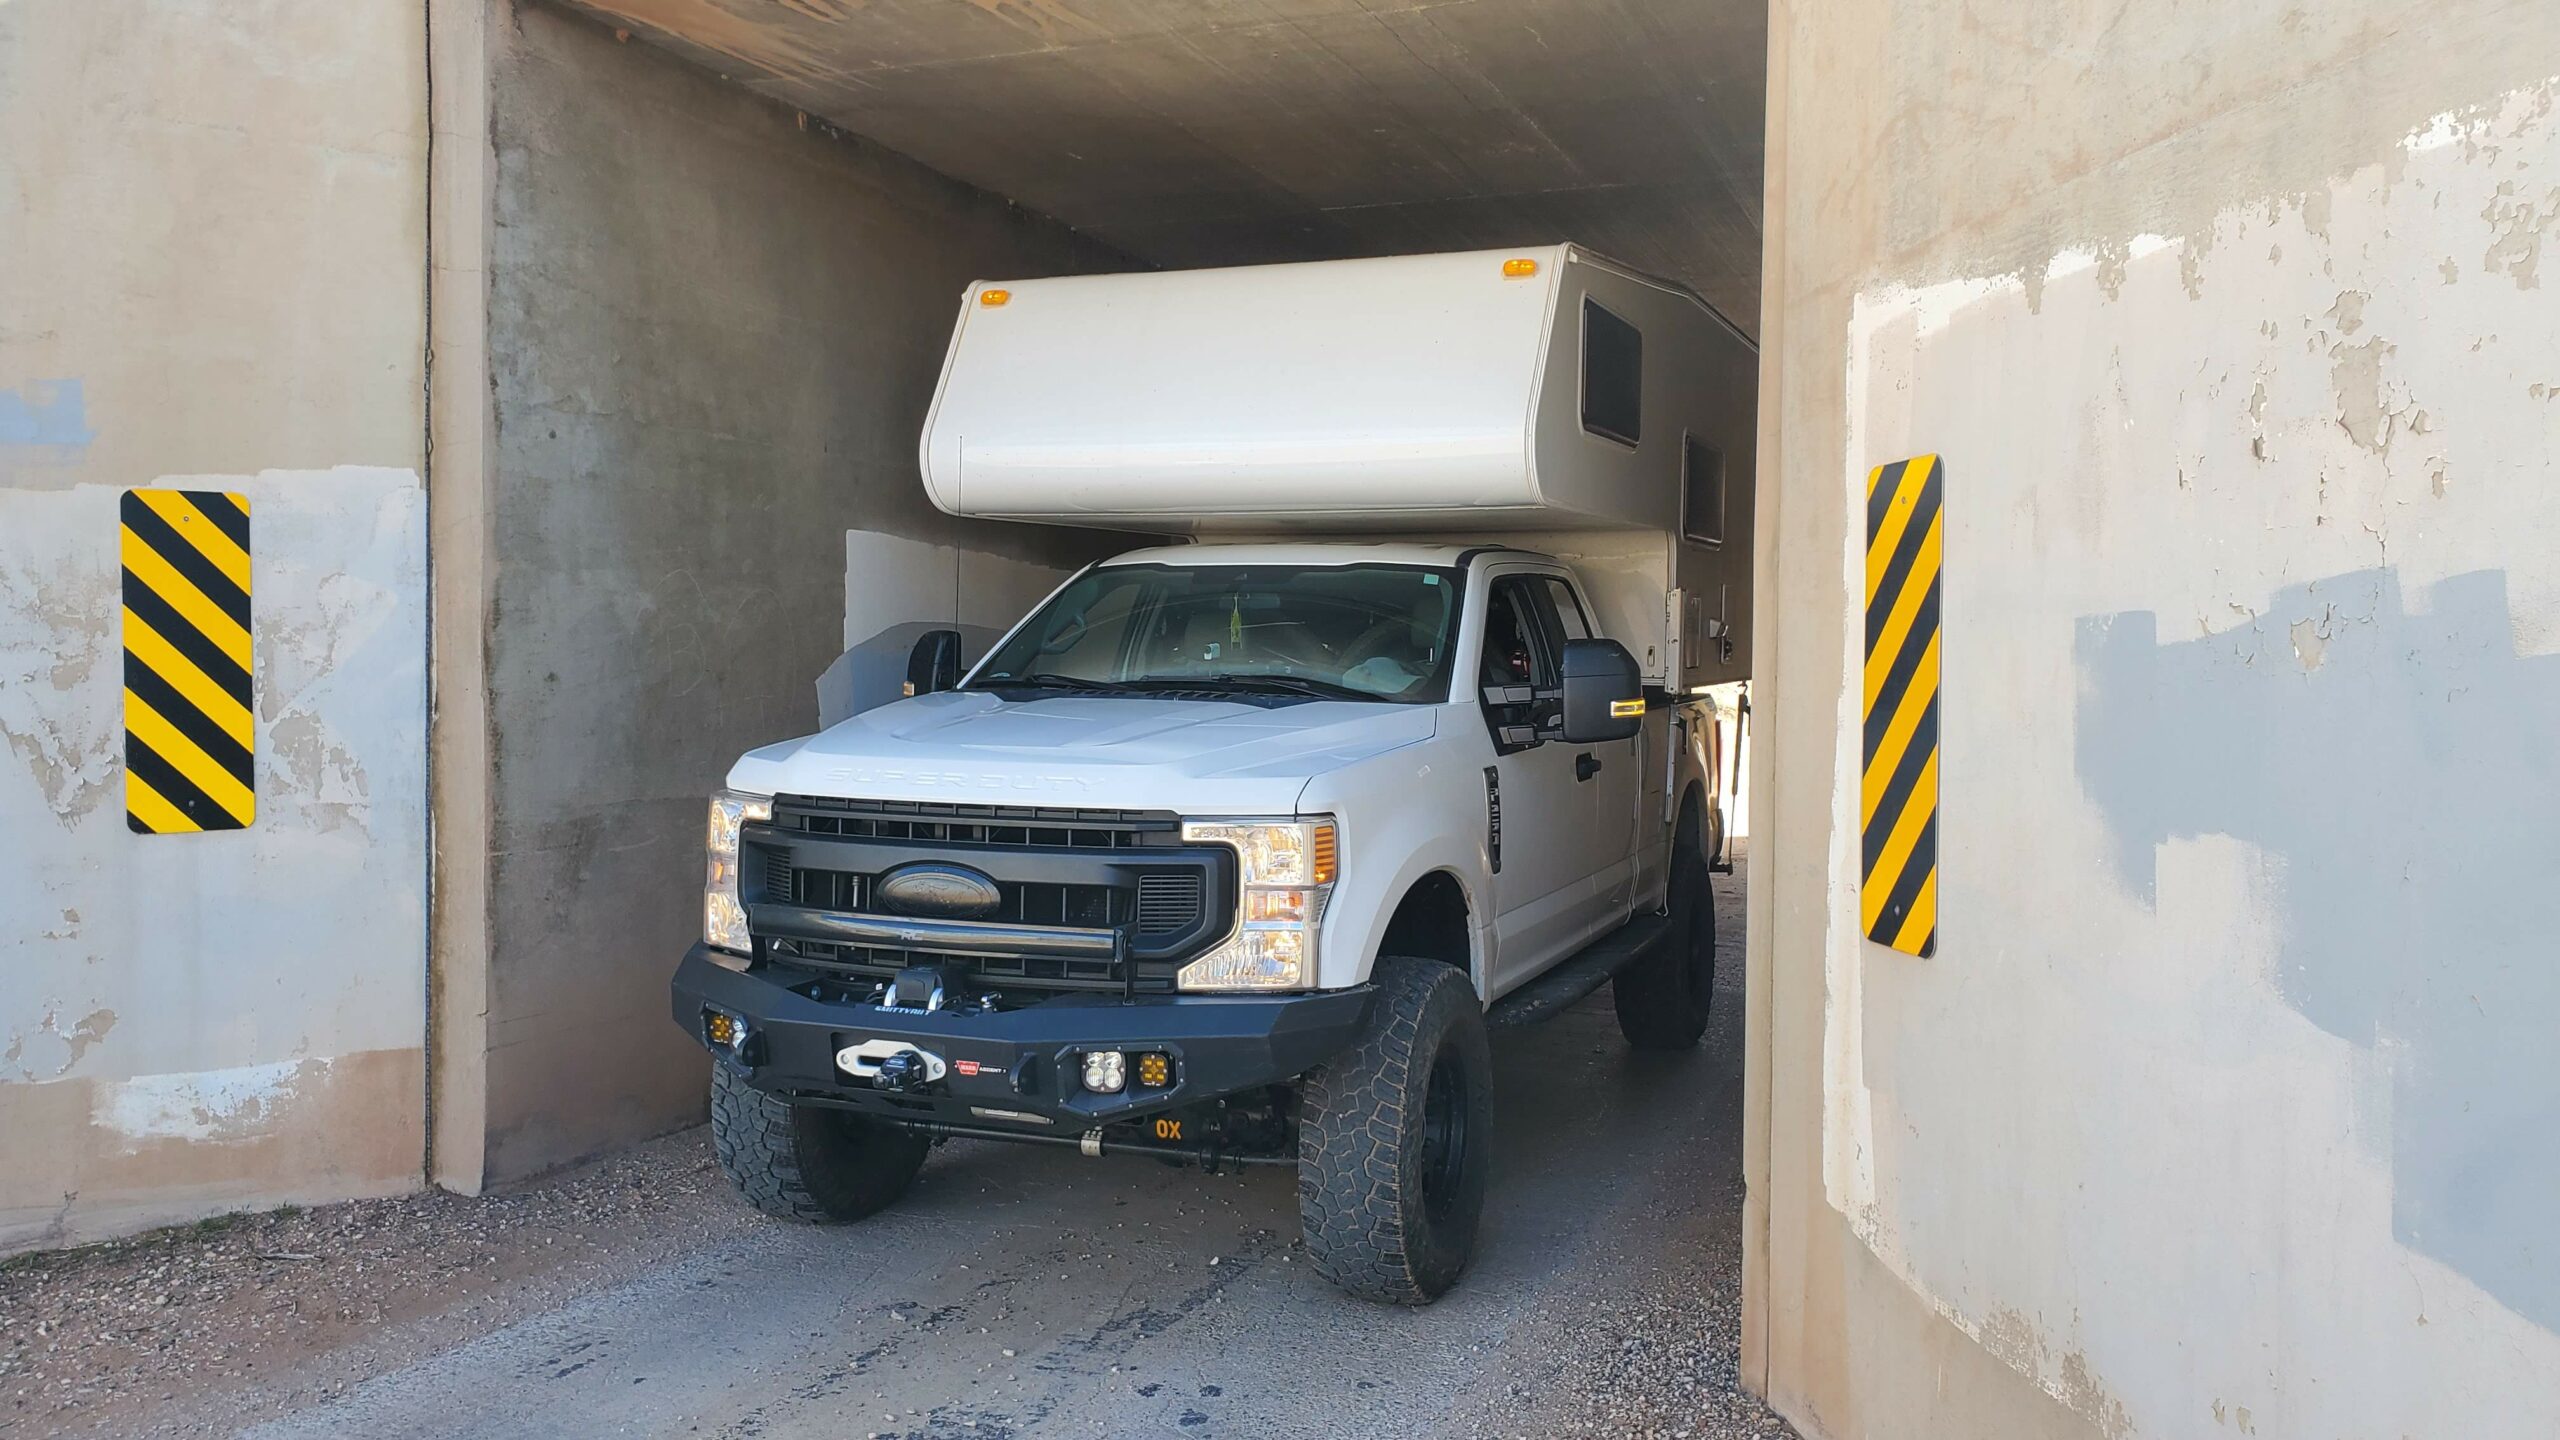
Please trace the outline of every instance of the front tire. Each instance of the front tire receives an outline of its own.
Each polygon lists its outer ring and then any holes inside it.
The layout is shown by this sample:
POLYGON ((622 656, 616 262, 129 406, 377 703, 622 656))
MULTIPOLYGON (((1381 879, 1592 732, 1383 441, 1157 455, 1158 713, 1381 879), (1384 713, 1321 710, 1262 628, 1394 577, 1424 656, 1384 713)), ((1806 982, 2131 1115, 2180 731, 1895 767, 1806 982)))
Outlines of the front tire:
POLYGON ((848 1111, 792 1104, 756 1089, 726 1063, 714 1061, 711 1089, 711 1127, 715 1154, 723 1171, 749 1203, 768 1215, 817 1223, 840 1223, 863 1218, 890 1204, 910 1186, 925 1157, 928 1140, 848 1111))
POLYGON ((1614 1005, 1623 1037, 1637 1050, 1676 1051, 1694 1047, 1705 1033, 1711 1011, 1715 955, 1715 921, 1711 871, 1698 851, 1693 825, 1682 825, 1668 879, 1669 931, 1651 956, 1618 974, 1612 983, 1614 1005))
POLYGON ((1454 1285, 1472 1256, 1491 1160, 1492 1071, 1482 1007, 1465 973, 1438 962, 1385 956, 1375 968, 1376 1001, 1367 1030, 1356 1046, 1306 1077, 1300 1103, 1298 1183, 1304 1239, 1318 1273, 1351 1294, 1383 1304, 1426 1305, 1454 1285))

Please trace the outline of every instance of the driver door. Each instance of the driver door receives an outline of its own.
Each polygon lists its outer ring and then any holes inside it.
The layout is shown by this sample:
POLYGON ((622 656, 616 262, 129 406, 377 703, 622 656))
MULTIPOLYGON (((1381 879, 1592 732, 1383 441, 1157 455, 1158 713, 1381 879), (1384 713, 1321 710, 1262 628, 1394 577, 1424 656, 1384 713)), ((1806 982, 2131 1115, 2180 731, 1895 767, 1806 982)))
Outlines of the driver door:
POLYGON ((1497 944, 1490 982, 1496 994, 1514 987, 1577 949, 1593 928, 1593 854, 1598 792, 1577 775, 1578 750, 1561 740, 1561 679, 1554 628, 1543 613, 1545 577, 1534 573, 1497 574, 1490 582, 1476 674, 1480 701, 1496 754, 1487 779, 1500 814, 1498 845, 1490 845, 1492 898, 1497 944))

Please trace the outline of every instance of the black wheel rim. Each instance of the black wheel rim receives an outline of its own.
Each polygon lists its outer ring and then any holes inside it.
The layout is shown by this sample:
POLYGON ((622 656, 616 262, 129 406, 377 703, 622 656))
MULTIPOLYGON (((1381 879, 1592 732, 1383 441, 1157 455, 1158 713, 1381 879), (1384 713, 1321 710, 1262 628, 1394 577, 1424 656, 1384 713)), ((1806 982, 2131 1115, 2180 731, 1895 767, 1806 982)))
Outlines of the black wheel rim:
POLYGON ((1457 1200, 1465 1172, 1468 1142, 1468 1075, 1455 1051, 1444 1048, 1431 1069, 1423 1110, 1422 1163, 1423 1198, 1426 1215, 1435 1220, 1445 1216, 1457 1200))

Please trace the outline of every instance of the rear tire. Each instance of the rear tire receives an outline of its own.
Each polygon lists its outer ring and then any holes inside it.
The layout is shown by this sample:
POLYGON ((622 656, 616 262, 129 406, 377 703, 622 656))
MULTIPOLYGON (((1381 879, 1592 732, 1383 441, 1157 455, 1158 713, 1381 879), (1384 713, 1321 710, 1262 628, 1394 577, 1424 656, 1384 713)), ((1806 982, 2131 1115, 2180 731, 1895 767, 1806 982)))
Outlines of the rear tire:
POLYGON ((715 1061, 711 1086, 711 1127, 715 1154, 723 1171, 749 1203, 770 1216, 819 1223, 839 1223, 863 1218, 890 1204, 909 1187, 924 1159, 929 1141, 849 1111, 791 1104, 756 1089, 726 1063, 715 1061))
POLYGON ((1356 1046, 1307 1076, 1301 1096, 1298 1176, 1303 1235, 1316 1270, 1332 1283, 1362 1299, 1411 1306, 1427 1305, 1455 1284, 1472 1256, 1491 1160, 1492 1071, 1481 1005, 1464 971, 1433 961, 1386 956, 1376 964, 1377 997, 1367 1030, 1356 1046))
POLYGON ((1705 1033, 1711 1012, 1715 955, 1715 922, 1711 872, 1698 849, 1694 820, 1684 822, 1674 843, 1668 894, 1669 918, 1666 936, 1650 957, 1618 974, 1611 986, 1621 1032, 1630 1045, 1641 1050, 1677 1051, 1694 1047, 1705 1033))

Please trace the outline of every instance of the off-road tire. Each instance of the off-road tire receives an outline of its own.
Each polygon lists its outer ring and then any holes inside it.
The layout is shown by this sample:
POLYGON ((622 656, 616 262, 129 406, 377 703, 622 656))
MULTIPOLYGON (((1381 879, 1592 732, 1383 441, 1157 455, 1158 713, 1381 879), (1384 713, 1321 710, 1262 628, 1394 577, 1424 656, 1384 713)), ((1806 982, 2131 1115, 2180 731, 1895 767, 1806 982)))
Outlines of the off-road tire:
POLYGON ((1355 1046, 1305 1078, 1300 1101, 1298 1182, 1303 1236, 1316 1270, 1328 1280, 1358 1298, 1410 1306, 1426 1305, 1454 1285, 1471 1258, 1491 1160, 1492 1070, 1481 1005, 1465 972, 1434 961, 1385 956, 1373 976, 1377 991, 1368 1026, 1355 1046))
POLYGON ((757 1090, 725 1063, 714 1062, 711 1090, 711 1125, 714 1151, 721 1168, 748 1202, 768 1215, 817 1223, 841 1223, 866 1217, 891 1203, 908 1188, 923 1162, 929 1141, 848 1111, 792 1104, 757 1090))
POLYGON ((1694 817, 1685 817, 1674 842, 1668 890, 1668 933, 1647 959, 1618 973, 1611 985, 1621 1033, 1636 1050, 1676 1051, 1693 1047, 1705 1033, 1711 1012, 1715 957, 1715 919, 1711 872, 1698 848, 1694 817))

